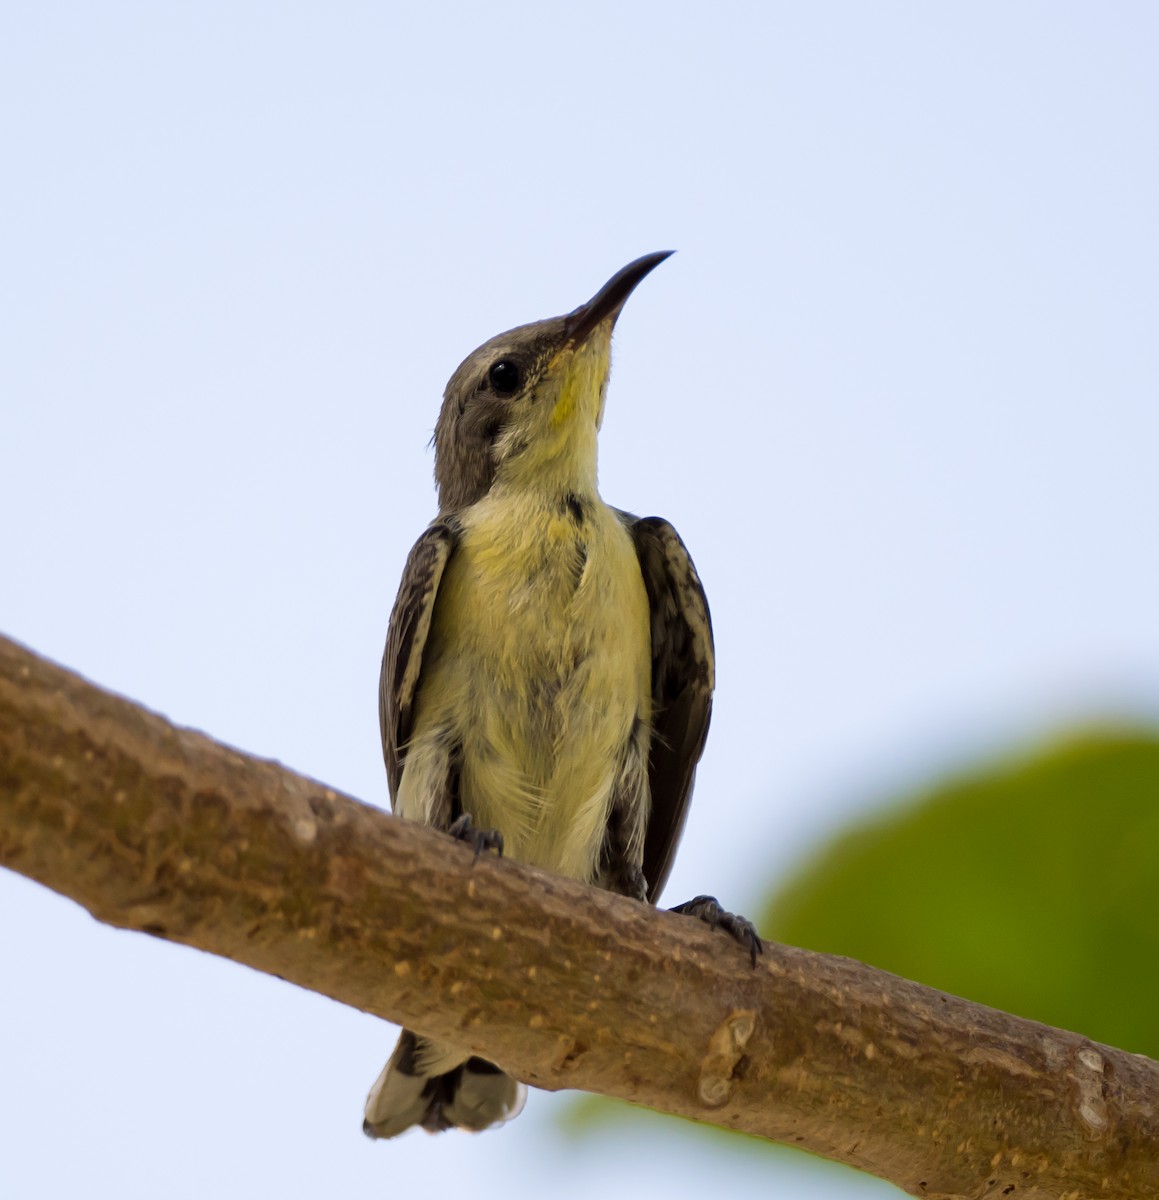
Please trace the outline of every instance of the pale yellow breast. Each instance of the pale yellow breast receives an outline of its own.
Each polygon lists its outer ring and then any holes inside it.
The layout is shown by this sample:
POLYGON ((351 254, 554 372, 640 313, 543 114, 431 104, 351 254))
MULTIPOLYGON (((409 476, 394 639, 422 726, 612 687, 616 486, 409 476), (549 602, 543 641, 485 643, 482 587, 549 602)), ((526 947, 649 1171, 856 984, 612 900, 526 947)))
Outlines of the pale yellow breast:
POLYGON ((502 830, 509 855, 580 879, 593 879, 615 777, 635 721, 650 722, 650 641, 648 604, 633 543, 613 513, 597 499, 585 502, 579 524, 560 505, 537 498, 491 496, 465 512, 463 533, 440 587, 416 709, 415 729, 400 791, 400 812, 420 816, 422 787, 435 785, 434 777, 423 779, 423 762, 433 762, 433 743, 453 730, 462 743, 461 800, 478 825, 502 830))

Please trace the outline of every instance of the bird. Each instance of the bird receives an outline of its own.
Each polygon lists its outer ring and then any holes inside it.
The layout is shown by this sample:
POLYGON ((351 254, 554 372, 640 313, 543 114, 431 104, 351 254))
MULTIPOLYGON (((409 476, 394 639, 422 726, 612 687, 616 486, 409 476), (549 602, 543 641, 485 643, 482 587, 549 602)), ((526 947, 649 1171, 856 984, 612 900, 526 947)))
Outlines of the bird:
MULTIPOLYGON (((446 387, 434 434, 438 514, 411 549, 390 619, 380 678, 379 715, 390 797, 397 815, 436 827, 474 845, 644 902, 655 903, 670 871, 711 716, 715 669, 712 626, 705 594, 690 555, 672 525, 660 517, 641 518, 606 505, 597 488, 597 438, 604 412, 614 326, 626 301, 640 282, 673 252, 641 256, 619 271, 588 301, 566 315, 517 327, 490 339, 463 360, 446 387)), ((392 1138, 411 1128, 483 1130, 518 1115, 526 1088, 484 1058, 405 1030, 367 1098, 363 1130, 373 1138, 392 1138)), ((751 923, 722 909, 712 896, 701 896, 675 909, 722 927, 749 949, 754 965, 761 944, 751 923)))

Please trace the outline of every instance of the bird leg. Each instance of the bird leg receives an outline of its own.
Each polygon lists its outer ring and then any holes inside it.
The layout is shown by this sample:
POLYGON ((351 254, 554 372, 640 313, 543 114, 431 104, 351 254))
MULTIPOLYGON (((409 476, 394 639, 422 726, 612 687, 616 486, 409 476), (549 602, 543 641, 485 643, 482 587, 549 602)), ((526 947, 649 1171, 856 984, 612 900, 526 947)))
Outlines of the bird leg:
POLYGON ((755 927, 748 919, 724 910, 714 896, 700 895, 689 901, 672 908, 672 912, 697 918, 705 922, 713 929, 720 928, 749 951, 752 963, 755 968, 758 954, 763 953, 763 945, 755 927))
POLYGON ((497 829, 483 830, 476 828, 470 814, 465 812, 452 822, 447 831, 450 836, 474 848, 474 861, 477 861, 484 850, 494 850, 499 858, 503 856, 504 842, 502 833, 497 829))

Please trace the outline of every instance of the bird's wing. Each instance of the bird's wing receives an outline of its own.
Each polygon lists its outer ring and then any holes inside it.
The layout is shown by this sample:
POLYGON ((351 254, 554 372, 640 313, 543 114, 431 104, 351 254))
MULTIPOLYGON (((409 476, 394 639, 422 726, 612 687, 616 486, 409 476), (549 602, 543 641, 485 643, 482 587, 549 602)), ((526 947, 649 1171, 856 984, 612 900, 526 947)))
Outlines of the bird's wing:
POLYGON ((420 537, 409 554, 391 616, 380 676, 379 701, 380 727, 392 804, 397 796, 407 744, 412 732, 414 702, 421 672, 423 654, 429 632, 439 584, 456 542, 455 531, 447 521, 436 521, 420 537))
POLYGON ((654 517, 640 519, 620 514, 635 544, 651 612, 653 725, 649 767, 651 806, 645 841, 643 869, 648 885, 648 900, 656 902, 669 873, 686 816, 697 764, 702 754, 710 719, 714 684, 714 652, 711 622, 705 595, 690 556, 674 528, 665 520, 654 517))

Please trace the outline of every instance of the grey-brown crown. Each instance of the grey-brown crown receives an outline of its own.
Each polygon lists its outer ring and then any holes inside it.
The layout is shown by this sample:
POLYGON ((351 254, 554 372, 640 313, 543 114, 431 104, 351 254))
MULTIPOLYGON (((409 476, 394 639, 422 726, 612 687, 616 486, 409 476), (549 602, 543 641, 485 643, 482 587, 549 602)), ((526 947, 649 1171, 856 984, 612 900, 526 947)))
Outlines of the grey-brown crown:
POLYGON ((508 330, 480 346, 459 365, 448 383, 435 430, 435 476, 442 514, 474 503, 488 492, 498 464, 502 438, 521 405, 534 403, 537 388, 548 362, 567 339, 567 317, 558 317, 508 330))

